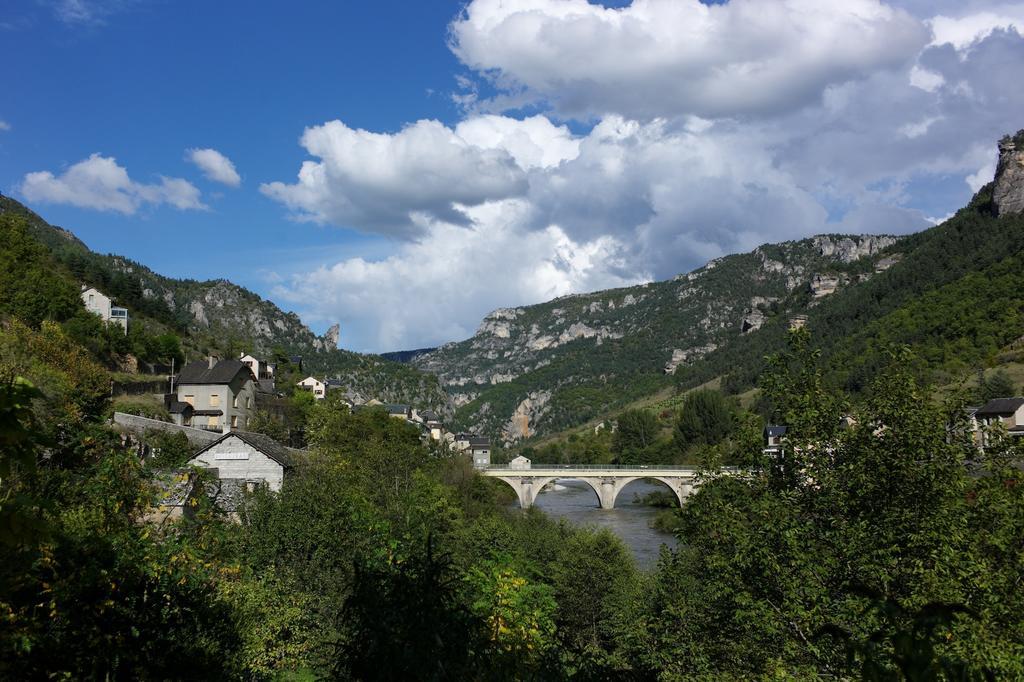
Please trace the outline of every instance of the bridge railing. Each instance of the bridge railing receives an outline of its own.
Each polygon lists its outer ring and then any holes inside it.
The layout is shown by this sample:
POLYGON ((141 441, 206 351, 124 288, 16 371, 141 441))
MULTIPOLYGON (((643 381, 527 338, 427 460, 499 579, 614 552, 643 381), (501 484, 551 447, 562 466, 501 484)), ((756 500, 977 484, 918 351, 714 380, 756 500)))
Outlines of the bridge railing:
POLYGON ((605 471, 610 470, 633 471, 675 471, 696 472, 699 467, 680 465, 578 465, 556 464, 533 464, 528 468, 516 468, 506 464, 492 464, 483 468, 483 470, 499 470, 522 471, 542 470, 547 471, 551 470, 570 471, 605 471))

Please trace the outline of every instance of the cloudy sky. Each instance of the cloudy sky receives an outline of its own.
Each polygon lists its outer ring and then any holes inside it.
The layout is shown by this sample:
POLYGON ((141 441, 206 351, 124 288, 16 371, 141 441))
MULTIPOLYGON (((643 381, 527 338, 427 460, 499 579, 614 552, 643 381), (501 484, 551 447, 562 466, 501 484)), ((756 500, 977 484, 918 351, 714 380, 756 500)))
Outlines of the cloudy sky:
POLYGON ((822 232, 903 233, 928 227, 962 206, 993 175, 997 137, 1024 127, 1024 3, 978 1, 776 0, 639 0, 601 3, 579 0, 455 0, 324 3, 168 2, 161 0, 14 0, 0 16, 0 63, 6 65, 0 105, 0 189, 81 236, 95 250, 124 254, 173 277, 230 278, 297 312, 318 332, 340 321, 342 347, 371 352, 420 347, 468 337, 488 310, 671 276, 720 255, 822 232))

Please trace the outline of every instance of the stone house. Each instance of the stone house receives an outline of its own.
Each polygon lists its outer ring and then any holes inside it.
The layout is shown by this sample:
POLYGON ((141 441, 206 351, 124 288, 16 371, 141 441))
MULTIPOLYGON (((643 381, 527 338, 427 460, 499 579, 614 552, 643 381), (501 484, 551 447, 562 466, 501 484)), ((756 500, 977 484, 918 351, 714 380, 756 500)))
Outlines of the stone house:
POLYGON ((469 445, 468 447, 474 468, 484 468, 490 465, 491 453, 491 444, 489 439, 485 437, 475 436, 469 438, 469 445))
POLYGON ((88 311, 99 316, 104 322, 117 324, 123 328, 126 335, 129 318, 127 309, 113 304, 112 299, 93 287, 82 285, 80 295, 88 311))
POLYGON ((243 489, 251 490, 262 485, 275 492, 281 490, 286 472, 293 466, 287 449, 269 437, 262 434, 240 431, 234 431, 224 435, 198 451, 189 461, 189 465, 215 470, 217 478, 223 483, 222 488, 243 489))
POLYGON ((259 387, 251 369, 238 360, 219 360, 211 359, 189 363, 182 369, 175 382, 176 398, 169 409, 177 424, 219 432, 223 432, 237 429, 245 430, 258 409, 257 402, 259 387), (190 410, 181 404, 189 405, 190 410))

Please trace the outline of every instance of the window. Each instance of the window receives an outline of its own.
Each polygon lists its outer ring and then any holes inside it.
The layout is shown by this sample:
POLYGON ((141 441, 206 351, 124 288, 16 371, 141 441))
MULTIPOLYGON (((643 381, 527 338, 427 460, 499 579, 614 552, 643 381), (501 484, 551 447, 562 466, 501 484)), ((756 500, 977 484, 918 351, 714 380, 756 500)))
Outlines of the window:
POLYGON ((88 303, 90 307, 94 306, 94 296, 93 294, 89 294, 88 299, 88 303))
POLYGON ((250 396, 246 398, 246 407, 247 409, 251 409, 252 405, 252 400, 251 396, 250 396))
POLYGON ((239 405, 238 400, 238 396, 234 394, 232 401, 232 407, 237 409, 239 405))
POLYGON ((194 408, 195 406, 195 399, 194 395, 185 395, 184 398, 184 402, 190 405, 194 408))
POLYGON ((233 415, 231 418, 231 427, 234 428, 238 428, 238 417, 233 415))
POLYGON ((215 427, 219 426, 218 416, 208 416, 207 421, 207 427, 215 427))
POLYGON ((209 407, 220 407, 220 396, 217 394, 211 394, 209 398, 209 407))

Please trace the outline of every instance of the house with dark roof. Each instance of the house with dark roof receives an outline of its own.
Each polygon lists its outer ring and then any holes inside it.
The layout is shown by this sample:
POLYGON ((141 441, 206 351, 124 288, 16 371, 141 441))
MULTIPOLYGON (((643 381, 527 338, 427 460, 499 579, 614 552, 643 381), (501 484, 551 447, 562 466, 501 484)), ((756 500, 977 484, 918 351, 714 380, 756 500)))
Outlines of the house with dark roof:
POLYGON ((437 414, 431 410, 425 410, 419 414, 425 428, 429 434, 431 439, 440 441, 443 436, 443 424, 437 414))
POLYGON ((268 361, 246 353, 241 353, 239 359, 244 364, 249 367, 258 380, 263 381, 270 381, 271 391, 273 391, 273 381, 276 369, 276 365, 268 361))
POLYGON ((974 412, 973 418, 980 427, 989 427, 1000 425, 1012 436, 1024 436, 1024 397, 1012 397, 1010 398, 999 398, 991 400, 974 412))
POLYGON ((470 436, 468 440, 469 445, 468 447, 473 465, 475 468, 484 468, 490 465, 491 453, 491 446, 490 439, 486 437, 476 436, 470 436))
POLYGON ((215 470, 217 479, 223 482, 232 481, 221 485, 223 489, 251 489, 263 485, 276 492, 281 489, 286 471, 292 468, 291 455, 287 449, 266 435, 243 431, 234 431, 224 435, 195 453, 187 464, 215 470))
POLYGON ((784 438, 787 431, 787 427, 782 425, 766 425, 763 433, 764 441, 764 453, 776 453, 781 450, 784 438))
POLYGON ((238 429, 245 430, 257 409, 257 395, 260 389, 255 376, 250 368, 238 360, 209 360, 188 363, 181 371, 175 381, 175 410, 170 410, 176 424, 218 432, 223 432, 238 429), (191 407, 191 411, 181 406, 176 403, 185 403, 191 407))
POLYGON ((401 404, 386 404, 385 408, 389 415, 394 418, 411 419, 412 415, 412 410, 409 405, 401 404))

